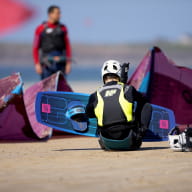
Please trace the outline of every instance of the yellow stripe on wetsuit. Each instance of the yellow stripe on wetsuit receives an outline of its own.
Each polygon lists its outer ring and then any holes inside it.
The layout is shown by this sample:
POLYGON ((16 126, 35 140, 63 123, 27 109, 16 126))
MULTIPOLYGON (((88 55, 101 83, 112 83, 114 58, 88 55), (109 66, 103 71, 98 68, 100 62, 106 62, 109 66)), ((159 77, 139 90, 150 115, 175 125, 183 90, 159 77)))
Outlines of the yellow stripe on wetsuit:
POLYGON ((97 118, 98 122, 99 127, 100 126, 103 126, 103 115, 104 107, 104 103, 103 99, 100 94, 98 90, 97 92, 97 95, 98 103, 95 109, 95 114, 97 118))
POLYGON ((124 95, 124 90, 122 85, 120 94, 119 98, 119 102, 122 109, 124 113, 124 115, 125 115, 128 122, 133 120, 133 103, 128 102, 125 98, 124 95))

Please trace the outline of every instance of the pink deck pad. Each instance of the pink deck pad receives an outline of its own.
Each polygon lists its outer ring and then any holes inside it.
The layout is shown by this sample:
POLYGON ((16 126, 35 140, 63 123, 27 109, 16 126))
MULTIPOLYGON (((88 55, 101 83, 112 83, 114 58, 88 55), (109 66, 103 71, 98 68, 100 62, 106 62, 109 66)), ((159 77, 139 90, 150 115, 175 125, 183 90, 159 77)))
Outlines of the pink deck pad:
POLYGON ((167 120, 160 120, 159 123, 159 127, 162 129, 168 129, 169 127, 169 121, 167 120))
POLYGON ((42 104, 42 112, 45 113, 51 113, 51 105, 49 104, 42 104))

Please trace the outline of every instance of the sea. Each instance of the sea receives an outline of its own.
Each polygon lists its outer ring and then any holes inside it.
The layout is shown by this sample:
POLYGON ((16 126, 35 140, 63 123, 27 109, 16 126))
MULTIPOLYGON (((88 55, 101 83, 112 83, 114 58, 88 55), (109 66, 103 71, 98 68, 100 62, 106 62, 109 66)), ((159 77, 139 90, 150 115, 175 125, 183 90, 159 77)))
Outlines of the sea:
MULTIPOLYGON (((78 66, 74 64, 72 67, 72 70, 70 74, 66 77, 69 82, 72 81, 77 81, 75 82, 82 81, 92 81, 90 82, 96 81, 100 81, 101 79, 101 68, 99 67, 86 67, 84 66, 82 67, 78 65, 78 66)), ((32 82, 36 82, 40 80, 40 78, 38 74, 36 74, 33 64, 32 66, 11 66, 11 68, 8 64, 7 66, 1 64, 0 69, 0 78, 3 78, 12 74, 16 72, 20 72, 23 80, 25 83, 32 82)), ((134 69, 135 68, 130 68, 129 75, 129 76, 133 73, 134 69)))

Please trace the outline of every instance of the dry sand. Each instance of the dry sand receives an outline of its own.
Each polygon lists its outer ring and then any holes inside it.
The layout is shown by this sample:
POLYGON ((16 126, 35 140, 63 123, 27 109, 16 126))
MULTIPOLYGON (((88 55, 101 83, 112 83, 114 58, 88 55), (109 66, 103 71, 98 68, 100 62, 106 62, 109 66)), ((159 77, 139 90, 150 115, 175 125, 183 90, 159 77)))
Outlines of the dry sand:
POLYGON ((192 191, 192 153, 172 152, 168 147, 167 142, 163 142, 143 143, 142 149, 138 151, 116 152, 106 152, 101 150, 95 138, 81 137, 68 138, 52 139, 47 142, 25 143, 0 143, 0 192, 31 192, 38 191, 42 192, 47 191, 65 191, 69 192, 73 191, 84 192, 125 192, 129 191, 133 192, 137 191, 146 192, 167 192, 171 191, 178 192, 192 191))
MULTIPOLYGON (((172 152, 168 147, 168 142, 163 142, 143 143, 143 147, 139 151, 117 152, 106 152, 101 150, 95 138, 81 137, 68 138, 52 139, 47 142, 23 143, 0 143, 0 192, 53 192, 65 191, 69 192, 73 191, 84 192, 134 192, 138 191, 145 192, 179 192, 192 191, 192 153, 172 152)), ((101 86, 101 82, 81 82, 71 81, 70 84, 75 92, 91 93, 101 86)), ((28 83, 25 86, 26 89, 32 83, 28 83)))
MULTIPOLYGON (((85 137, 75 137, 69 138, 52 139, 47 142, 23 143, 0 143, 0 192, 32 192, 37 191, 42 192, 53 191, 72 192, 70 191, 87 192, 134 192, 138 191, 145 192, 179 192, 192 191, 192 153, 172 152, 168 147, 168 142, 149 142, 143 143, 143 147, 138 151, 116 152, 106 152, 101 150, 98 144, 97 139, 85 137)), ((100 86, 100 82, 76 82, 69 82, 76 92, 90 93, 100 86)))

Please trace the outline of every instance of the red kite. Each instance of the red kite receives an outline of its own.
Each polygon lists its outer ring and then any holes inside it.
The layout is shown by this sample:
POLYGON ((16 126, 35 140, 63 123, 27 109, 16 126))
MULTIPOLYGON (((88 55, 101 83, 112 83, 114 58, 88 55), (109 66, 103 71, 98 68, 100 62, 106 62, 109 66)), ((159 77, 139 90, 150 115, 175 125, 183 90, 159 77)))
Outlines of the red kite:
POLYGON ((16 0, 1 0, 0 9, 0 15, 1 19, 0 26, 0 35, 4 34, 9 31, 20 25, 24 22, 31 18, 34 12, 30 7, 16 0))

